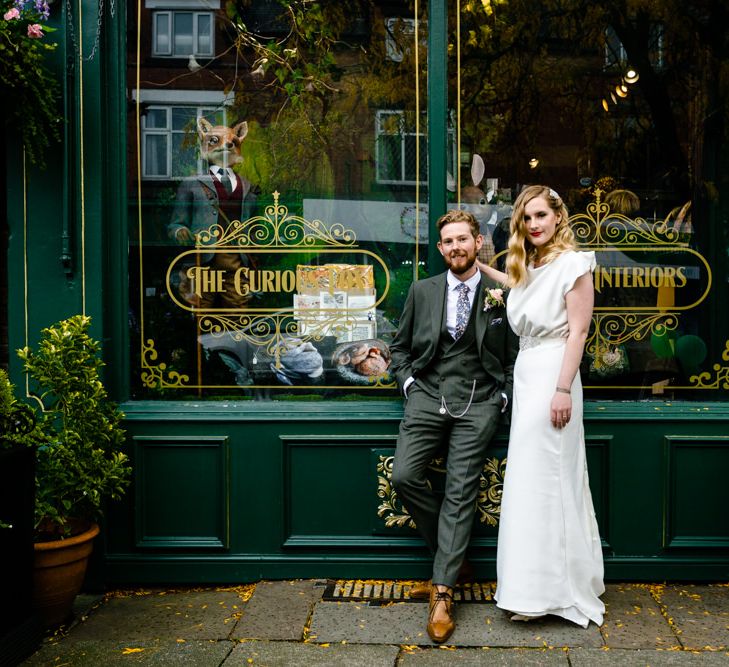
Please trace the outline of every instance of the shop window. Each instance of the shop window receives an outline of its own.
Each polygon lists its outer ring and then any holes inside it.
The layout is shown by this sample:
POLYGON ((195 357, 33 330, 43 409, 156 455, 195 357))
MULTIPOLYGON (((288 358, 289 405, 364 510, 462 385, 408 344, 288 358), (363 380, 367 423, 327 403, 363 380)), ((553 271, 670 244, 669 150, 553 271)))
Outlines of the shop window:
MULTIPOLYGON (((316 11, 290 12, 273 0, 253 0, 214 12, 215 22, 227 34, 240 33, 203 70, 178 67, 173 73, 162 58, 136 59, 129 49, 128 80, 142 82, 131 92, 137 114, 129 114, 130 162, 130 195, 129 294, 130 394, 133 399, 337 400, 342 399, 375 400, 399 395, 391 368, 391 345, 412 279, 425 275, 428 254, 426 88, 406 50, 401 60, 386 57, 383 13, 364 3, 321 3, 316 11)), ((200 55, 199 0, 146 0, 139 26, 129 21, 129 44, 152 32, 156 55, 200 55)), ((451 130, 449 170, 454 162, 455 140, 451 130)))
POLYGON ((216 124, 225 124, 226 115, 224 110, 193 106, 173 106, 151 105, 146 107, 145 112, 142 116, 142 164, 144 179, 177 179, 201 174, 206 168, 195 143, 190 138, 190 129, 195 127, 198 118, 206 117, 216 124))
POLYGON ((191 11, 168 10, 153 12, 153 56, 178 58, 191 56, 210 57, 214 56, 214 22, 213 13, 208 11, 191 11))

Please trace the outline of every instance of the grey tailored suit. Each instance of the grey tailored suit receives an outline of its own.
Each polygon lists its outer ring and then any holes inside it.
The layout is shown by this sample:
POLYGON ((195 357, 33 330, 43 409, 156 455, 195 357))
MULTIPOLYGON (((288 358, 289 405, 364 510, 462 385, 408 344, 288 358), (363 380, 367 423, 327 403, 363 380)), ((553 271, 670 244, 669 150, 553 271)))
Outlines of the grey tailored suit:
POLYGON ((392 347, 392 369, 401 388, 410 376, 416 380, 409 386, 396 449, 392 478, 393 484, 434 556, 433 583, 454 587, 470 539, 480 475, 486 458, 486 450, 502 416, 503 393, 511 403, 514 364, 518 351, 518 338, 508 325, 505 306, 484 308, 485 289, 497 286, 483 276, 475 295, 469 322, 471 341, 466 353, 444 354, 447 279, 445 273, 412 283, 392 347), (427 466, 443 447, 447 453, 445 494, 442 499, 431 490, 426 478, 427 466), (434 368, 436 374, 452 374, 461 378, 454 383, 447 377, 433 377, 434 368), (473 393, 470 377, 478 380, 481 389, 473 393))
MULTIPOLYGON (((182 228, 188 228, 194 235, 206 230, 218 222, 226 228, 231 220, 227 221, 220 217, 217 194, 212 175, 208 170, 206 174, 182 181, 177 190, 171 220, 167 227, 168 234, 171 239, 175 239, 176 232, 182 228)), ((252 191, 251 183, 245 179, 238 177, 238 182, 242 187, 242 195, 240 205, 240 215, 235 218, 244 221, 253 215, 257 197, 252 191)), ((212 253, 205 253, 201 258, 204 263, 209 262, 212 257, 212 253)))

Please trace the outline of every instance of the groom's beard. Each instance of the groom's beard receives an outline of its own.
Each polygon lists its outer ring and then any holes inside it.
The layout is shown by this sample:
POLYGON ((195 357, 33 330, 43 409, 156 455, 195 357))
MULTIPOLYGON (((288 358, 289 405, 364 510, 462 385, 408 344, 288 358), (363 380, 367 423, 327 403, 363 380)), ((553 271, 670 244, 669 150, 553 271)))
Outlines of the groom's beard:
POLYGON ((461 275, 468 272, 472 267, 476 260, 476 252, 470 253, 460 250, 458 251, 454 251, 444 256, 444 261, 453 274, 457 275, 461 275))

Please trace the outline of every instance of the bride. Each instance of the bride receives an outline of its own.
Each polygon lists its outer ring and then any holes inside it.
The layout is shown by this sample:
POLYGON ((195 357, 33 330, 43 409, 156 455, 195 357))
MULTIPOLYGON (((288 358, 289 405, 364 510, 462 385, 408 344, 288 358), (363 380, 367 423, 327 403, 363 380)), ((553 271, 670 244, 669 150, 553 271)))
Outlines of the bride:
POLYGON ((549 614, 559 616, 585 627, 592 621, 601 626, 605 607, 599 597, 604 592, 602 550, 589 487, 585 453, 582 389, 579 368, 591 319, 594 299, 592 273, 595 267, 594 252, 577 252, 574 236, 568 224, 568 212, 557 192, 543 185, 525 187, 514 204, 505 274, 479 262, 479 268, 490 277, 511 287, 506 312, 513 331, 520 336, 520 351, 515 365, 512 417, 498 539, 496 605, 510 613, 511 621, 529 621, 549 614))

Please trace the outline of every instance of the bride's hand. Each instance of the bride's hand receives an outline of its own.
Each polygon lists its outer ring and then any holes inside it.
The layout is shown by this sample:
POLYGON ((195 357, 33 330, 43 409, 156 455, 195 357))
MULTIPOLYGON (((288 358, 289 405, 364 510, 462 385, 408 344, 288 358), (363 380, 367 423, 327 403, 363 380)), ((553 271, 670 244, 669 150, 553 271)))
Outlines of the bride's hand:
POLYGON ((559 392, 555 392, 551 404, 551 422, 554 428, 560 429, 565 427, 569 422, 571 418, 572 408, 572 400, 570 394, 559 392))
POLYGON ((489 278, 501 284, 505 285, 507 281, 507 277, 506 274, 482 262, 478 259, 476 259, 476 264, 477 268, 489 278))

